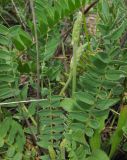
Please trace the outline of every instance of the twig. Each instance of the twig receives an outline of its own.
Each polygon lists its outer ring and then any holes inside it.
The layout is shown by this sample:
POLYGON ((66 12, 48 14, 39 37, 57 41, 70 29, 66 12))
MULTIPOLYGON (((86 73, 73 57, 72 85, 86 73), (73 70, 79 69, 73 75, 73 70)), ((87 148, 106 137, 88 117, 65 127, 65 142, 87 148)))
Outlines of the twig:
POLYGON ((15 3, 13 0, 11 0, 12 3, 17 14, 19 18, 21 24, 24 28, 25 30, 26 28, 25 23, 23 21, 20 15, 15 3))
POLYGON ((4 102, 0 103, 0 106, 9 105, 14 104, 27 103, 36 102, 40 102, 48 99, 34 99, 32 100, 26 100, 22 101, 8 102, 4 102))
POLYGON ((34 132, 28 119, 25 118, 26 123, 30 130, 32 136, 32 140, 35 146, 36 144, 37 146, 37 138, 34 132))
POLYGON ((22 105, 23 104, 18 105, 23 109, 19 111, 21 112, 21 113, 26 122, 27 126, 28 126, 31 133, 32 140, 34 144, 35 146, 37 142, 37 138, 34 132, 28 119, 25 117, 24 110, 26 108, 24 104, 22 105), (24 107, 25 107, 25 108, 24 109, 24 107))
POLYGON ((112 109, 110 109, 110 111, 117 115, 119 115, 121 114, 116 111, 112 109))
POLYGON ((88 7, 84 9, 83 13, 86 14, 88 13, 90 9, 96 5, 99 1, 100 0, 97 0, 95 1, 88 6, 88 7))

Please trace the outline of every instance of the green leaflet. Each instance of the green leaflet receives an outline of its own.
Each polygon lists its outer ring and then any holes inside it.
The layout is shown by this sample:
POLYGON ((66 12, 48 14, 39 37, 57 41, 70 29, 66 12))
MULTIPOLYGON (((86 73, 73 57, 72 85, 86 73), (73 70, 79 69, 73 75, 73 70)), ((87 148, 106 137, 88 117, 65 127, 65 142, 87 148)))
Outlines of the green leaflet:
POLYGON ((103 57, 103 62, 101 58, 100 60, 100 58, 96 56, 92 56, 91 59, 92 63, 94 64, 97 69, 101 71, 102 69, 102 73, 103 72, 107 65, 106 64, 104 61, 106 59, 107 61, 107 57, 103 57))
POLYGON ((8 72, 12 70, 11 66, 7 64, 0 64, 0 72, 8 72))
POLYGON ((97 120, 93 119, 89 119, 91 120, 88 122, 89 127, 93 128, 94 129, 98 129, 100 124, 99 125, 99 121, 96 119, 97 120))
POLYGON ((17 153, 13 158, 13 160, 22 160, 23 154, 21 153, 17 153))
POLYGON ((2 35, 0 35, 0 45, 3 45, 8 46, 9 44, 9 39, 6 37, 2 35))
POLYGON ((109 17, 109 5, 107 0, 102 0, 102 13, 103 15, 106 19, 107 21, 109 17))
MULTIPOLYGON (((86 122, 87 121, 89 117, 87 116, 89 115, 81 112, 78 112, 78 115, 77 112, 72 112, 69 114, 69 118, 71 118, 73 120, 77 120, 81 122, 86 122)), ((91 124, 92 126, 92 123, 91 124)))
POLYGON ((13 146, 9 148, 7 152, 7 157, 13 157, 13 156, 15 153, 15 146, 14 148, 13 146))
POLYGON ((96 104, 96 108, 103 110, 107 109, 112 106, 119 102, 120 99, 119 98, 116 98, 112 99, 102 99, 98 100, 98 102, 96 104))
POLYGON ((68 98, 64 99, 61 103, 60 106, 64 108, 63 109, 69 112, 73 111, 74 107, 74 103, 75 103, 74 99, 70 98, 68 98))
POLYGON ((12 75, 4 74, 0 74, 0 82, 6 82, 10 83, 15 81, 14 77, 12 75))
POLYGON ((13 42, 17 50, 21 51, 25 49, 26 49, 24 44, 21 39, 20 36, 15 37, 17 38, 13 38, 13 42))
POLYGON ((94 130, 92 128, 88 127, 87 127, 85 131, 86 136, 89 136, 87 137, 92 138, 94 134, 94 130))
POLYGON ((18 89, 14 89, 10 87, 2 87, 4 88, 0 89, 0 99, 4 100, 4 99, 8 98, 19 95, 19 90, 18 89))
POLYGON ((45 156, 40 156, 40 159, 43 160, 49 160, 50 159, 49 155, 43 155, 45 156))
POLYGON ((21 30, 19 34, 21 39, 21 40, 27 48, 31 46, 32 42, 32 37, 26 32, 22 30, 21 30))
POLYGON ((91 95, 87 93, 83 92, 77 92, 76 94, 75 92, 75 97, 77 101, 80 101, 85 103, 89 105, 93 105, 94 103, 94 97, 91 95))
POLYGON ((43 54, 43 57, 44 61, 48 61, 51 57, 52 59, 52 57, 54 54, 57 48, 59 43, 60 43, 60 34, 58 33, 54 33, 55 39, 50 37, 49 38, 45 46, 45 50, 43 54))
POLYGON ((107 157, 106 153, 101 150, 97 149, 99 150, 94 151, 92 155, 93 156, 91 156, 85 160, 103 160, 101 159, 105 160, 109 160, 108 155, 107 157))
POLYGON ((7 27, 1 24, 0 25, 0 34, 5 35, 7 35, 9 31, 7 27))
POLYGON ((121 78, 125 78, 125 77, 127 73, 121 70, 117 70, 113 69, 110 70, 111 69, 107 70, 105 75, 108 80, 117 81, 121 79, 121 78))
POLYGON ((78 130, 72 133, 72 139, 77 142, 84 144, 87 144, 83 131, 79 130, 78 130))
POLYGON ((7 61, 11 60, 11 53, 9 51, 5 50, 2 50, 1 48, 0 53, 0 59, 7 60, 7 61))

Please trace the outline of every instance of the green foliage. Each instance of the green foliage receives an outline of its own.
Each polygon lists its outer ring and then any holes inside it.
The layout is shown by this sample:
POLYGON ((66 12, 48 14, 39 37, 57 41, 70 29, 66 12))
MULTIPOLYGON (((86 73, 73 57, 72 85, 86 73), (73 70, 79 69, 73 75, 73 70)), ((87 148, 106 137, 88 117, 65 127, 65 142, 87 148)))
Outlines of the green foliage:
POLYGON ((0 124, 0 129, 1 127, 0 134, 0 148, 3 148, 5 152, 5 154, 1 156, 4 157, 1 159, 5 159, 12 160, 10 159, 17 160, 15 159, 21 160, 23 156, 23 152, 25 143, 25 138, 23 130, 21 125, 11 118, 8 117, 4 119, 0 124))
MULTIPOLYGON (((65 32, 68 28, 68 24, 71 25, 73 13, 92 1, 86 0, 34 0, 35 14, 35 18, 36 26, 34 26, 31 17, 31 7, 28 0, 26 5, 22 2, 15 2, 1 1, 1 16, 5 16, 0 25, 0 102, 8 102, 20 100, 29 100, 26 102, 19 102, 6 105, 2 104, 0 110, 0 158, 9 160, 32 159, 39 158, 43 160, 63 160, 67 159, 72 160, 101 160, 99 159, 109 160, 108 156, 113 157, 120 144, 123 134, 127 136, 126 107, 122 108, 118 120, 116 131, 111 135, 110 144, 107 144, 108 148, 106 151, 102 140, 103 131, 107 126, 106 122, 111 110, 116 114, 115 105, 126 103, 126 95, 126 89, 127 67, 127 61, 126 48, 121 48, 121 39, 126 31, 127 23, 124 1, 114 0, 110 1, 106 0, 99 1, 95 10, 91 10, 92 13, 97 14, 96 36, 88 35, 86 22, 81 21, 87 19, 80 11, 78 16, 74 17, 75 22, 73 27, 72 38, 69 33, 66 40, 61 36, 60 31, 65 32), (14 15, 12 23, 7 27, 8 20, 5 15, 14 15), (5 14, 4 9, 7 3, 10 7, 5 14), (37 27, 37 33, 38 39, 34 38, 35 33, 34 28, 37 27), (71 53, 71 44, 73 49, 73 53, 72 58, 67 58, 71 53), (38 91, 40 98, 45 98, 42 100, 36 100, 38 91), (39 63, 37 60, 37 50, 39 50, 39 63), (26 60, 20 58, 24 55, 28 56, 26 60), (54 55, 58 49, 60 55, 54 55), (39 75, 37 75, 37 66, 39 66, 39 75), (37 80, 41 89, 39 90, 37 86, 37 80), (68 79, 65 84, 64 82, 68 74, 68 79), (68 69, 64 74, 64 67, 68 69), (28 8, 25 14, 24 8, 28 8), (26 76, 25 82, 22 76, 26 76), (28 101, 34 98, 34 102, 28 101), (59 93, 65 97, 58 96, 59 93), (83 25, 86 25, 83 31, 83 25), (16 10, 13 12, 12 7, 16 10), (70 19, 63 19, 70 17, 70 19)), ((123 147, 126 151, 126 142, 123 147)), ((111 117, 110 122, 114 125, 111 117)), ((117 118, 112 115, 114 119, 117 118)))
MULTIPOLYGON (((107 1, 103 1, 102 6, 102 14, 103 18, 101 20, 104 25, 99 27, 101 38, 102 43, 99 43, 98 47, 101 48, 99 52, 95 54, 91 54, 87 55, 85 67, 86 70, 82 76, 80 76, 79 86, 79 90, 75 95, 73 100, 65 99, 62 103, 63 108, 69 112, 69 116, 68 116, 71 121, 68 126, 72 133, 71 136, 73 136, 78 130, 86 136, 90 137, 91 141, 90 143, 92 150, 96 150, 96 149, 101 147, 101 143, 100 134, 104 126, 104 122, 108 115, 108 112, 111 106, 113 106, 119 102, 124 91, 124 81, 127 75, 127 73, 124 69, 124 72, 122 68, 125 64, 126 67, 126 61, 121 54, 124 54, 121 48, 118 47, 119 43, 118 40, 122 35, 125 30, 126 20, 125 20, 119 24, 119 28, 113 29, 115 28, 110 28, 114 21, 119 20, 120 17, 116 17, 114 16, 113 20, 112 10, 106 5, 109 5, 107 1), (100 117, 102 121, 102 125, 99 121, 100 117), (119 87, 119 91, 115 90, 119 87), (104 14, 108 12, 109 9, 109 14, 104 14), (104 17, 108 15, 108 18, 104 17), (107 11, 106 9, 107 6, 107 11)), ((110 5, 115 8, 115 2, 110 5)), ((113 142, 114 140, 116 138, 113 138, 113 142)), ((121 134, 120 138, 123 135, 121 134)), ((117 15, 117 11, 115 15, 117 15)))
POLYGON ((85 0, 79 0, 81 1, 73 0, 61 0, 54 2, 54 3, 53 7, 51 2, 50 4, 48 0, 43 1, 39 0, 36 0, 36 5, 35 3, 36 7, 36 14, 39 20, 39 30, 41 33, 45 33, 55 25, 62 19, 65 17, 66 17, 71 14, 76 10, 83 6, 85 4, 85 0))

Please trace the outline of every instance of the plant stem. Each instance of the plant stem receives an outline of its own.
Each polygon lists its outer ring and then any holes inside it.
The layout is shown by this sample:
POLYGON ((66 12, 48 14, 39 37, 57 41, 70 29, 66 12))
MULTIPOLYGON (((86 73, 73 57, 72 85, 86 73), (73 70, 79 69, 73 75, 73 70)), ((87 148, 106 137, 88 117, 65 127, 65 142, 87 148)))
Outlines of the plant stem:
POLYGON ((63 95, 68 86, 71 81, 72 77, 72 72, 70 72, 68 79, 66 82, 59 95, 63 95))
POLYGON ((35 120, 31 114, 29 112, 27 108, 23 103, 22 106, 23 111, 25 111, 30 118, 35 127, 37 127, 37 124, 35 120))
MULTIPOLYGON (((40 65, 39 56, 40 58, 39 53, 39 49, 38 36, 37 32, 36 17, 34 8, 34 4, 33 0, 30 0, 30 4, 32 12, 33 20, 34 28, 34 32, 35 36, 34 34, 36 46, 36 56, 37 70, 37 99, 40 99, 40 65)), ((36 108, 37 115, 36 119, 37 117, 38 131, 39 133, 39 124, 38 109, 38 104, 37 106, 37 110, 36 108)))
POLYGON ((62 40, 62 51, 64 59, 64 66, 66 73, 68 71, 67 64, 67 59, 65 51, 64 42, 62 40))
POLYGON ((76 45, 78 44, 74 44, 73 47, 73 61, 72 74, 73 79, 72 80, 72 97, 74 97, 74 94, 76 90, 76 79, 77 65, 77 59, 75 58, 77 58, 76 54, 78 46, 76 45))
POLYGON ((119 118, 118 121, 117 128, 113 134, 110 139, 111 147, 110 154, 109 152, 109 157, 112 158, 115 154, 116 150, 117 150, 122 138, 123 134, 123 130, 122 129, 127 123, 127 117, 126 119, 127 111, 127 105, 123 105, 122 103, 122 105, 119 118))
POLYGON ((33 117, 32 118, 32 114, 31 116, 25 105, 23 104, 19 104, 20 108, 19 106, 20 112, 24 118, 29 129, 31 133, 32 140, 34 145, 37 145, 37 137, 34 132, 32 126, 31 128, 31 123, 29 121, 26 117, 24 113, 25 112, 29 115, 31 120, 35 127, 36 125, 37 127, 37 124, 33 117))

